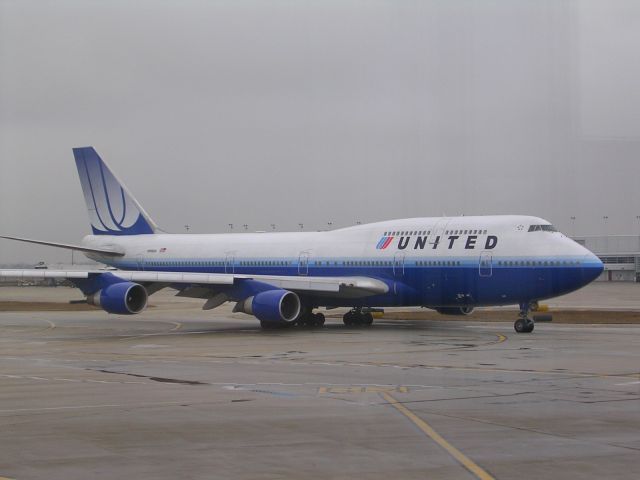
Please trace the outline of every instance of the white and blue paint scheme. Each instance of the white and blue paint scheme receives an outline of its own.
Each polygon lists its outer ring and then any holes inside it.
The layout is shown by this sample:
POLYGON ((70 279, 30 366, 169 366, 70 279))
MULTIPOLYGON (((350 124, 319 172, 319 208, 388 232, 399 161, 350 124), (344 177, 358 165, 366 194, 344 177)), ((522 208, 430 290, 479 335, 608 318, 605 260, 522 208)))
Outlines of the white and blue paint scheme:
POLYGON ((209 234, 163 234, 147 213, 91 147, 73 149, 93 232, 79 246, 13 237, 6 238, 83 251, 91 259, 116 267, 118 271, 63 272, 35 270, 0 270, 1 277, 37 277, 68 278, 86 294, 89 302, 100 306, 110 313, 131 314, 143 311, 148 295, 166 287, 176 288, 180 296, 206 299, 203 309, 213 308, 227 301, 236 302, 235 310, 255 315, 265 328, 294 324, 323 325, 324 316, 312 311, 319 307, 353 307, 344 317, 345 325, 370 324, 373 319, 367 308, 394 306, 424 306, 446 314, 468 314, 477 306, 519 304, 521 313, 515 324, 516 332, 533 331, 533 321, 527 317, 531 307, 539 301, 579 289, 600 275, 604 266, 594 254, 556 230, 549 222, 537 217, 508 215, 501 216, 445 217, 399 219, 321 232, 209 234))

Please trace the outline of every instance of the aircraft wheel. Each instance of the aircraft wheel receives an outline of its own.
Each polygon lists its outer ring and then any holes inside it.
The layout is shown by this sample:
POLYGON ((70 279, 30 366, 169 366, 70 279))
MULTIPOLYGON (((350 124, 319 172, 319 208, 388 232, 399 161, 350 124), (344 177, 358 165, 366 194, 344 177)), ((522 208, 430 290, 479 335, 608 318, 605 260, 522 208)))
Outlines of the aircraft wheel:
POLYGON ((310 313, 303 315, 298 321, 298 325, 305 328, 310 327, 314 327, 315 325, 315 317, 316 316, 311 313, 310 313))
POLYGON ((534 322, 528 319, 524 319, 520 318, 514 323, 514 330, 518 333, 531 333, 534 329, 534 322))
POLYGON ((355 325, 356 320, 355 315, 352 311, 350 311, 343 315, 343 323, 347 326, 351 326, 355 325))
POLYGON ((361 316, 361 320, 363 325, 365 325, 369 326, 373 324, 373 317, 372 313, 369 312, 362 315, 361 316))
POLYGON ((325 322, 325 317, 323 313, 316 313, 314 316, 314 326, 319 327, 320 327, 324 326, 325 322))

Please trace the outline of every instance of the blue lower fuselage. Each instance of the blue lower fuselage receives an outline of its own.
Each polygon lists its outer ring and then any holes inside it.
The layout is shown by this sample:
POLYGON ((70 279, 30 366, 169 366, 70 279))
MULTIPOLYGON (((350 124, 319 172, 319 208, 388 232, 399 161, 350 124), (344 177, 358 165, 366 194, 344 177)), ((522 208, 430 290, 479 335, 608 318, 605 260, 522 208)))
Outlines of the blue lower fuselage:
MULTIPOLYGON (((147 265, 143 267, 129 263, 118 263, 117 267, 129 270, 212 273, 234 273, 240 275, 285 275, 337 277, 362 276, 383 280, 390 288, 386 294, 352 299, 327 295, 306 296, 307 301, 316 305, 329 306, 426 306, 433 307, 503 305, 522 303, 559 296, 581 288, 599 276, 603 269, 602 263, 594 257, 580 260, 571 259, 545 262, 555 266, 508 266, 508 262, 481 267, 476 263, 452 260, 450 265, 419 266, 416 262, 399 266, 357 266, 327 265, 319 266, 311 264, 305 267, 304 274, 300 273, 300 265, 293 261, 285 261, 286 265, 254 266, 243 266, 241 261, 231 265, 225 265, 221 262, 208 262, 204 260, 168 261, 162 266, 147 265)), ((228 292, 233 297, 233 287, 228 287, 228 292)))

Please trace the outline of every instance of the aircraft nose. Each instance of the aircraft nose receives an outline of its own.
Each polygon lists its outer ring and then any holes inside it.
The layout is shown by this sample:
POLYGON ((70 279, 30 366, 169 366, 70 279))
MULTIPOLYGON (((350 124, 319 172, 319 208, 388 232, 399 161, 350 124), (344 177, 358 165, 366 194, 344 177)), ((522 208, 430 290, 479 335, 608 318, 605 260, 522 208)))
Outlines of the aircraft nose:
POLYGON ((585 285, 591 282, 600 276, 604 269, 604 264, 597 256, 592 253, 587 253, 583 258, 581 267, 583 280, 585 281, 585 285))

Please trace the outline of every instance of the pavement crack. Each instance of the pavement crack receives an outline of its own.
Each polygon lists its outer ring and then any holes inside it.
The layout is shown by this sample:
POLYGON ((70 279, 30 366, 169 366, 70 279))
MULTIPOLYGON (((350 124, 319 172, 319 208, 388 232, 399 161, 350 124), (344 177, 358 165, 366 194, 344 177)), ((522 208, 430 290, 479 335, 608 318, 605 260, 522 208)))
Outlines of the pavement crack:
POLYGON ((140 378, 145 378, 156 382, 163 383, 177 384, 188 385, 210 385, 207 383, 198 381, 177 379, 136 374, 126 372, 110 371, 112 370, 100 369, 96 370, 92 369, 86 369, 92 371, 96 371, 104 373, 122 375, 130 376, 140 378))

